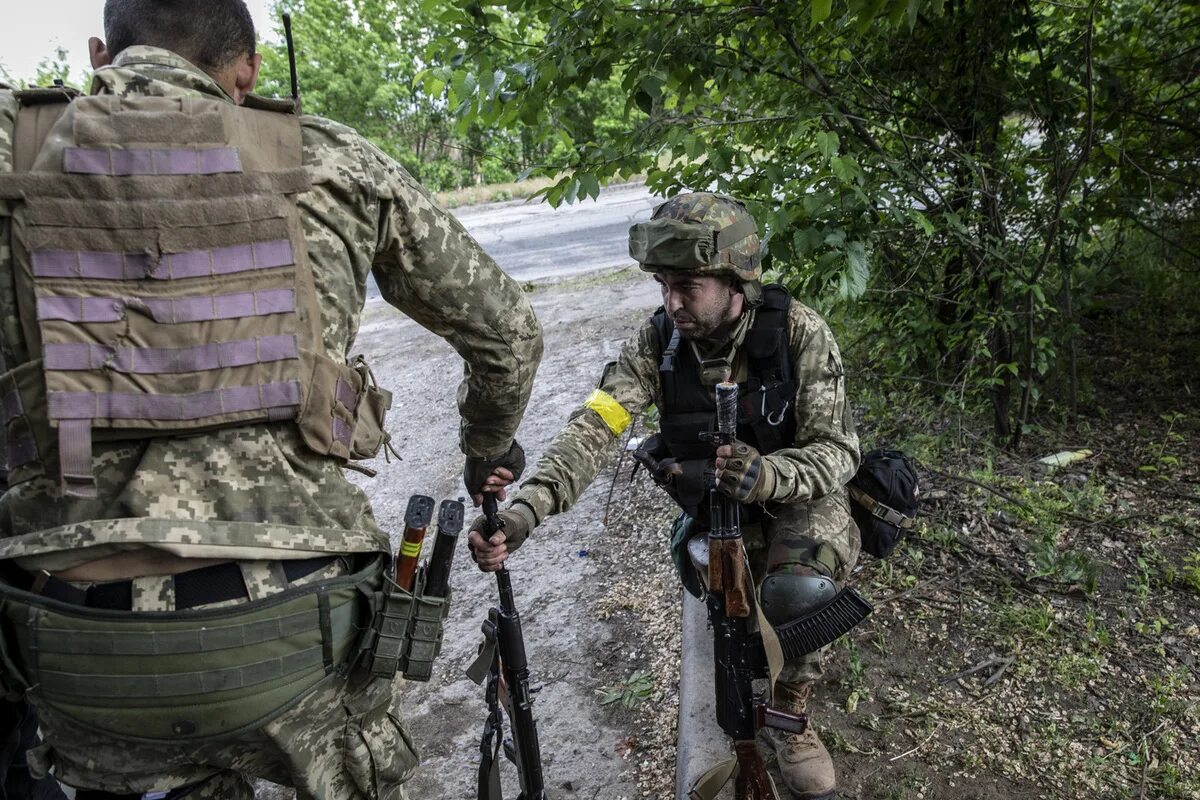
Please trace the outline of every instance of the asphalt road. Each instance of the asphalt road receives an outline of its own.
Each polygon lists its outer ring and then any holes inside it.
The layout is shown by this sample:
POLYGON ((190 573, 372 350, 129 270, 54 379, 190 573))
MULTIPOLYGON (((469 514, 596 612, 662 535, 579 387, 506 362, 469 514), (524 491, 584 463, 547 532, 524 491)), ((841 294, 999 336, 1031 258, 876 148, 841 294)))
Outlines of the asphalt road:
MULTIPOLYGON (((509 275, 520 281, 566 277, 595 270, 633 264, 627 253, 627 229, 636 222, 648 219, 654 207, 662 201, 651 195, 643 184, 626 184, 603 189, 599 198, 553 208, 544 202, 518 200, 464 207, 453 212, 473 236, 509 275)), ((368 278, 368 299, 380 298, 373 278, 368 278)))
POLYGON ((455 212, 459 220, 508 274, 519 280, 559 277, 633 263, 627 254, 627 232, 632 223, 648 219, 652 209, 662 200, 652 196, 642 184, 605 188, 597 200, 589 200, 553 209, 545 203, 518 201, 461 208, 455 212))

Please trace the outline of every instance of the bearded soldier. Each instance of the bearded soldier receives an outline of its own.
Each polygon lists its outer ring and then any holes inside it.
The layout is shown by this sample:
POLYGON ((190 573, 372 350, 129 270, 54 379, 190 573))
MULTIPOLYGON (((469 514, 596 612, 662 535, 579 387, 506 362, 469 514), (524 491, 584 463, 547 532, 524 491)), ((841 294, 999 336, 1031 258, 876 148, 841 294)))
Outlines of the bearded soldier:
MULTIPOLYGON (((768 576, 821 576, 842 582, 859 556, 858 531, 850 517, 845 486, 858 467, 859 449, 847 401, 842 359, 828 326, 814 311, 791 299, 782 287, 761 285, 760 242, 755 222, 742 204, 728 196, 699 192, 677 196, 657 208, 651 220, 630 229, 630 253, 661 286, 663 305, 625 345, 618 360, 606 366, 598 387, 559 433, 504 512, 504 531, 485 539, 482 519, 475 522, 468 540, 482 570, 493 570, 549 515, 567 511, 604 464, 606 447, 624 432, 634 416, 653 404, 659 409, 661 432, 644 445, 639 456, 684 510, 675 529, 673 549, 687 588, 699 594, 693 571, 684 565, 686 542, 707 523, 705 469, 715 459, 720 491, 742 503, 743 528, 752 573, 760 586, 768 576), (738 441, 715 451, 699 437, 714 424, 713 386, 729 377, 741 386, 738 441)), ((811 727, 803 734, 766 733, 789 791, 797 798, 826 798, 835 795, 835 773, 827 751, 811 727)), ((823 672, 819 652, 786 664, 773 690, 776 707, 802 713, 812 684, 823 672)), ((822 599, 792 597, 778 604, 795 612, 822 599)), ((796 583, 784 579, 771 584, 784 590, 796 583)))
POLYGON ((90 40, 95 75, 90 96, 71 98, 61 90, 0 92, 0 349, 8 487, 0 500, 2 685, 35 705, 45 742, 28 753, 31 769, 83 789, 78 798, 133 796, 170 789, 172 798, 253 798, 252 777, 284 784, 313 799, 399 798, 418 758, 394 704, 396 681, 363 664, 384 662, 370 628, 378 616, 389 538, 376 524, 365 495, 341 471, 353 459, 372 457, 387 440, 382 417, 391 402, 360 359, 348 359, 372 273, 385 300, 452 344, 468 365, 458 398, 468 491, 498 490, 521 466, 514 438, 542 352, 541 330, 522 291, 402 167, 345 126, 251 95, 260 68, 251 18, 242 0, 106 0, 104 41, 90 40))

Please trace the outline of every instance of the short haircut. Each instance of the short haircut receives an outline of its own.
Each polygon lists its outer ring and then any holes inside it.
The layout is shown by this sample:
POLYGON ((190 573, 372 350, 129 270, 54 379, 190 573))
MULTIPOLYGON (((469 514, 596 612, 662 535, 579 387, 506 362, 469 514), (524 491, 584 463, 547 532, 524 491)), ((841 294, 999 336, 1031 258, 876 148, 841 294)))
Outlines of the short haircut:
POLYGON ((241 56, 253 54, 256 48, 256 34, 252 18, 244 0, 105 0, 104 21, 107 51, 113 57, 132 45, 148 45, 171 50, 206 71, 213 72, 225 69, 241 56))

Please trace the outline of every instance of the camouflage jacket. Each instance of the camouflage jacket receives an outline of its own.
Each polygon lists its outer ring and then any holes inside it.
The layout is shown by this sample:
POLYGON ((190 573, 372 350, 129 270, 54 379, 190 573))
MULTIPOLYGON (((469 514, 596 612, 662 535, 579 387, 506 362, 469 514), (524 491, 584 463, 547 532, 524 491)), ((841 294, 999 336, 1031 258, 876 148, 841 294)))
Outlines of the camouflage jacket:
MULTIPOLYGON (((386 301, 450 343, 467 364, 459 395, 462 452, 486 457, 506 451, 523 415, 542 350, 541 329, 522 290, 401 166, 348 127, 316 116, 302 117, 303 162, 314 186, 298 199, 321 311, 325 347, 330 356, 350 355, 366 297, 369 272, 386 301)), ((229 428, 200 436, 96 443, 93 458, 101 495, 96 500, 60 499, 56 479, 38 478, 9 488, 0 501, 0 558, 19 557, 25 567, 63 569, 123 550, 152 545, 183 556, 258 558, 267 550, 334 552, 376 549, 387 541, 374 522, 365 494, 346 479, 337 463, 306 451, 293 424, 264 424, 229 428)), ((96 71, 91 92, 171 96, 208 95, 233 102, 215 81, 173 52, 139 45, 120 52, 113 65, 96 71)), ((20 361, 21 339, 9 277, 0 281, 0 353, 10 368, 20 361)), ((17 105, 11 92, 0 90, 0 172, 12 169, 12 132, 17 105)), ((0 208, 0 276, 12 274, 4 208, 0 208)))
MULTIPOLYGON (((838 347, 827 324, 811 309, 793 300, 788 319, 790 354, 798 387, 795 403, 796 433, 794 445, 763 456, 776 468, 778 482, 772 502, 801 503, 822 497, 846 485, 859 464, 859 445, 846 395, 845 376, 838 347)), ((607 449, 636 415, 662 400, 658 368, 661 361, 660 339, 649 320, 623 347, 618 359, 606 368, 598 388, 600 402, 591 399, 576 411, 539 460, 538 467, 513 498, 530 506, 539 523, 548 515, 566 511, 593 480, 607 459, 607 449)), ((747 373, 744 354, 738 353, 733 360, 734 379, 742 381, 747 373)), ((693 358, 688 348, 681 348, 679 356, 693 358)))

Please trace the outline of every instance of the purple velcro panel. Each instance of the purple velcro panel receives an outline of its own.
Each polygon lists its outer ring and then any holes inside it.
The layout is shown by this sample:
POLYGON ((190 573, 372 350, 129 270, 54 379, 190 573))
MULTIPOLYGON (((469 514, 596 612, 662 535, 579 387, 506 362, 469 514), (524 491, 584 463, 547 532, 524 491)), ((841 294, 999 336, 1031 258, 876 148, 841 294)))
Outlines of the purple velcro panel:
POLYGON ((114 349, 96 345, 72 343, 68 344, 46 343, 43 349, 44 365, 47 370, 70 371, 88 370, 99 367, 111 358, 114 349))
POLYGON ((213 272, 217 274, 227 274, 244 272, 255 269, 253 248, 249 245, 237 245, 212 250, 212 264, 213 272))
POLYGON ((179 253, 167 254, 163 256, 160 266, 150 277, 162 279, 184 279, 211 275, 214 271, 212 261, 212 250, 195 250, 179 253))
POLYGON ((295 311, 295 299, 294 290, 285 289, 169 299, 150 299, 145 301, 145 305, 154 319, 160 323, 173 324, 261 316, 278 313, 289 313, 295 311))
POLYGON ((63 162, 63 172, 75 174, 92 174, 109 175, 114 174, 111 155, 113 151, 106 149, 74 148, 65 148, 63 162))
POLYGON ((178 348, 156 348, 114 347, 84 343, 48 344, 44 346, 45 369, 60 371, 111 369, 122 373, 145 374, 162 374, 201 371, 249 365, 298 358, 297 341, 295 335, 282 335, 178 348))
POLYGON ((288 239, 280 239, 253 243, 254 260, 257 268, 266 269, 294 265, 295 259, 292 244, 288 239))
POLYGON ((49 416, 53 419, 84 419, 101 418, 97 404, 97 394, 85 392, 62 392, 50 391, 48 395, 49 416))
POLYGON ((299 406, 301 394, 298 380, 219 389, 188 394, 162 395, 123 393, 49 392, 49 409, 51 418, 56 420, 77 419, 109 420, 188 421, 203 419, 221 414, 256 411, 299 406))
POLYGON ((239 173, 243 171, 239 151, 234 148, 210 148, 198 150, 198 159, 197 172, 202 174, 239 173))
POLYGON ((267 290, 255 292, 255 315, 263 315, 282 313, 289 313, 295 311, 295 297, 294 290, 286 289, 282 290, 267 290))
POLYGON ((149 175, 157 175, 162 174, 157 167, 156 151, 150 150, 139 149, 135 150, 112 150, 112 159, 113 175, 118 176, 149 175))
POLYGON ((129 149, 85 148, 72 147, 64 151, 63 169, 65 173, 122 176, 147 175, 207 175, 225 173, 239 173, 243 171, 239 153, 236 148, 129 149))
POLYGON ((38 320, 62 320, 72 322, 116 322, 124 318, 125 302, 118 298, 86 298, 49 296, 38 298, 38 320))
POLYGON ((353 429, 346 421, 335 415, 332 418, 332 430, 335 440, 341 443, 348 448, 351 446, 353 439, 353 429))
POLYGON ((47 250, 31 252, 31 257, 34 274, 38 277, 57 278, 89 278, 107 280, 138 280, 146 277, 151 264, 150 255, 143 253, 122 253, 116 252, 47 250))
POLYGON ((344 379, 339 377, 336 382, 335 391, 335 400, 351 411, 357 407, 358 397, 351 384, 344 379))
POLYGON ((198 250, 163 255, 161 267, 152 270, 152 260, 148 254, 92 251, 41 250, 30 253, 35 276, 50 278, 85 278, 107 280, 139 280, 147 278, 163 280, 194 278, 294 265, 293 249, 289 240, 281 239, 210 250, 198 250))
POLYGON ((23 413, 23 406, 19 392, 14 390, 3 395, 0 399, 0 407, 4 416, 4 423, 6 424, 13 419, 23 413))

